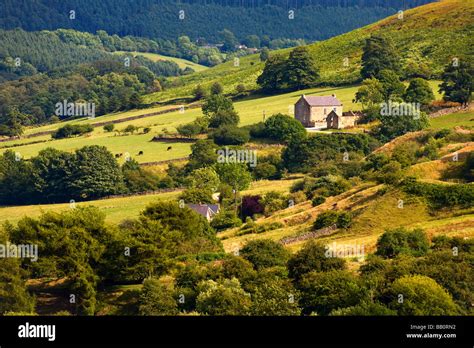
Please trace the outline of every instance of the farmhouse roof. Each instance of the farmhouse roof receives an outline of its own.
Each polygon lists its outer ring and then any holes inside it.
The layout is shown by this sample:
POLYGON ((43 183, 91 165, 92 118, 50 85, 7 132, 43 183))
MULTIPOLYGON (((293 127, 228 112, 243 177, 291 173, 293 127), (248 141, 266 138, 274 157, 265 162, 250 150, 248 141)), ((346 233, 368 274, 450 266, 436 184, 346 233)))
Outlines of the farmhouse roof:
POLYGON ((201 215, 207 218, 211 218, 219 212, 219 205, 217 204, 187 204, 188 207, 196 212, 201 215))
POLYGON ((306 96, 304 95, 302 96, 310 106, 342 106, 342 103, 334 96, 306 96))

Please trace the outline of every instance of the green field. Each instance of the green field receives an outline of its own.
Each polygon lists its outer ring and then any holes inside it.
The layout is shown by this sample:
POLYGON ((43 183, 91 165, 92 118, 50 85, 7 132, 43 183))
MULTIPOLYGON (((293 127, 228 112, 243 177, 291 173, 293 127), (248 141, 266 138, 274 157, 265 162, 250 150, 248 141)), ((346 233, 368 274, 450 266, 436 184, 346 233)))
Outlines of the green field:
MULTIPOLYGON (((182 114, 180 111, 124 122, 116 125, 116 129, 124 129, 127 125, 132 124, 138 127, 150 127, 151 131, 147 134, 141 134, 117 136, 113 133, 108 133, 98 126, 90 135, 73 138, 45 141, 51 139, 50 135, 26 139, 22 139, 5 142, 0 144, 0 153, 6 150, 6 146, 17 144, 26 144, 21 146, 17 146, 12 149, 20 154, 25 158, 30 158, 46 147, 52 147, 66 151, 72 151, 86 145, 99 145, 106 146, 112 153, 130 153, 133 158, 141 150, 145 154, 136 158, 140 163, 167 160, 187 156, 190 152, 190 143, 175 143, 171 144, 159 143, 150 141, 154 135, 161 133, 164 127, 170 131, 174 131, 178 125, 189 122, 202 114, 200 107, 193 109, 186 109, 182 114), (169 145, 174 148, 170 151, 165 151, 169 145), (41 140, 46 142, 29 144, 41 140)), ((310 95, 323 95, 336 94, 345 106, 345 110, 359 110, 361 105, 351 103, 358 86, 349 87, 339 87, 317 88, 272 96, 263 96, 259 98, 250 98, 236 102, 234 105, 240 116, 240 125, 249 125, 263 120, 263 113, 268 117, 276 113, 293 114, 293 105, 302 94, 310 95)), ((141 114, 156 111, 162 107, 128 112, 90 119, 75 120, 67 123, 93 123, 141 114)), ((64 124, 59 123, 27 130, 31 133, 54 130, 64 124)))
MULTIPOLYGON (((169 144, 165 143, 151 142, 153 136, 162 133, 164 128, 173 132, 178 125, 189 122, 202 115, 201 108, 185 109, 183 113, 178 111, 124 122, 115 125, 116 129, 123 129, 130 124, 139 127, 148 127, 152 130, 147 134, 137 133, 133 135, 124 135, 118 136, 114 133, 108 133, 98 126, 90 135, 67 139, 51 140, 50 135, 16 140, 0 143, 0 153, 6 150, 6 147, 19 144, 26 145, 12 147, 14 151, 19 152, 25 159, 34 156, 41 150, 47 147, 53 147, 65 151, 72 151, 86 145, 100 145, 105 146, 113 153, 128 153, 134 158, 139 151, 145 152, 143 156, 135 157, 140 163, 167 160, 184 157, 190 154, 190 143, 175 143, 169 144), (173 147, 171 151, 166 151, 169 145, 173 147), (31 142, 44 141, 40 143, 31 142)), ((272 96, 261 96, 251 97, 235 102, 234 106, 238 112, 241 120, 240 125, 244 126, 262 121, 264 113, 267 118, 276 113, 283 113, 293 115, 293 105, 302 94, 311 95, 326 95, 335 94, 344 106, 344 110, 360 110, 361 105, 351 102, 359 86, 314 88, 272 96)), ((94 123, 106 121, 117 120, 121 118, 163 110, 172 106, 164 106, 147 109, 136 110, 108 115, 91 119, 84 119, 76 120, 28 129, 25 134, 54 130, 66 123, 94 123)), ((429 81, 437 99, 441 97, 437 91, 438 81, 429 81)))
MULTIPOLYGON (((23 158, 29 158, 38 154, 38 152, 47 147, 52 147, 64 151, 72 152, 85 146, 94 145, 105 146, 114 154, 127 153, 140 163, 162 161, 189 156, 191 143, 173 143, 151 142, 153 135, 147 134, 141 134, 122 136, 107 135, 99 131, 88 137, 80 137, 56 140, 43 143, 33 144, 15 147, 12 150, 21 154, 23 158), (143 155, 138 156, 139 151, 143 151, 143 155), (171 146, 171 151, 166 149, 171 146)), ((123 156, 118 162, 125 160, 123 156)), ((5 148, 0 151, 5 151, 5 148)))
MULTIPOLYGON (((104 122, 115 121, 125 118, 144 114, 162 111, 169 109, 176 108, 176 105, 168 105, 164 106, 156 106, 144 109, 137 109, 126 111, 111 113, 106 115, 100 116, 93 118, 78 118, 71 120, 65 121, 58 123, 51 124, 38 127, 26 127, 23 135, 28 135, 40 132, 49 131, 54 130, 64 125, 69 124, 92 124, 100 122, 104 122)), ((120 128, 121 124, 116 126, 120 128)))
POLYGON ((443 116, 430 119, 430 128, 436 129, 451 128, 458 126, 469 127, 474 127, 474 112, 461 112, 459 113, 455 113, 447 115, 443 115, 443 116))
MULTIPOLYGON (((112 223, 117 224, 125 219, 136 218, 143 209, 148 205, 159 200, 176 200, 181 192, 177 191, 145 195, 138 195, 123 197, 105 199, 83 202, 77 202, 75 207, 94 206, 98 208, 106 214, 106 221, 112 223)), ((38 216, 43 212, 50 211, 59 212, 71 209, 70 203, 64 203, 60 204, 47 204, 20 206, 4 207, 0 207, 0 225, 7 221, 14 223, 26 216, 34 218, 38 216)), ((253 182, 248 190, 242 191, 242 195, 259 194, 272 190, 282 192, 289 192, 289 189, 296 179, 273 181, 264 180, 253 182)))
MULTIPOLYGON (((77 202, 75 207, 95 206, 105 213, 107 222, 114 223, 118 223, 124 219, 136 217, 148 204, 161 199, 172 199, 177 197, 179 192, 164 193, 147 195, 141 195, 125 197, 105 199, 85 202, 77 202)), ((0 207, 0 222, 2 223, 6 221, 15 222, 26 216, 31 217, 38 217, 42 212, 51 211, 59 212, 71 209, 71 205, 67 202, 62 204, 48 204, 8 207, 0 207)))
POLYGON ((193 62, 188 60, 174 57, 166 56, 154 53, 136 52, 117 51, 113 53, 120 54, 133 54, 134 56, 139 55, 143 56, 153 61, 162 61, 164 60, 174 62, 182 69, 184 69, 188 67, 192 69, 197 72, 206 70, 208 67, 193 62))

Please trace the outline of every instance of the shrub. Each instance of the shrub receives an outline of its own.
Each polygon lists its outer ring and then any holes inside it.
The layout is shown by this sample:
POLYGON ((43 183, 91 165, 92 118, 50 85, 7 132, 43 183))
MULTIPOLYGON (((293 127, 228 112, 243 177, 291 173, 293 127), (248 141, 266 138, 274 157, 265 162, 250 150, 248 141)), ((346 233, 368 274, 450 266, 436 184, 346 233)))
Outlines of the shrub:
POLYGON ((251 315, 264 316, 300 316, 301 310, 298 306, 298 292, 286 281, 276 278, 271 279, 266 279, 257 285, 252 292, 252 298, 251 315))
POLYGON ((189 188, 185 190, 180 194, 179 199, 182 200, 187 203, 195 203, 193 204, 206 203, 211 204, 215 202, 212 196, 213 192, 208 188, 198 188, 192 187, 194 188, 189 188))
POLYGON ((472 255, 474 248, 474 242, 460 238, 454 238, 447 242, 448 246, 446 249, 436 250, 441 246, 437 245, 433 246, 433 252, 429 253, 424 258, 417 258, 415 269, 412 273, 428 276, 433 279, 453 296, 454 301, 464 309, 468 314, 472 309, 472 304, 474 300, 474 270, 471 263, 472 255), (457 254, 454 253, 455 249, 457 247, 457 254))
POLYGON ((131 124, 127 126, 121 131, 125 133, 130 133, 132 134, 139 129, 135 126, 131 124))
POLYGON ((213 95, 218 95, 223 93, 223 86, 218 82, 214 82, 211 86, 210 91, 212 96, 213 95))
POLYGON ((179 135, 190 138, 199 134, 203 131, 202 127, 198 124, 196 122, 193 122, 181 125, 180 125, 176 128, 179 135))
POLYGON ((410 231, 403 228, 396 228, 398 229, 388 230, 378 239, 376 255, 378 255, 387 258, 393 258, 400 254, 406 254, 416 256, 425 255, 429 248, 429 242, 427 237, 423 230, 417 229, 410 231))
POLYGON ((218 231, 225 230, 225 229, 234 227, 238 227, 242 225, 242 221, 241 221, 233 210, 229 210, 231 211, 222 211, 214 217, 214 218, 211 223, 211 226, 218 231))
POLYGON ((453 301, 452 297, 438 284, 432 279, 428 277, 419 275, 406 276, 396 280, 391 286, 389 290, 389 295, 392 299, 389 305, 391 308, 397 310, 399 315, 413 315, 417 316, 436 315, 454 315, 459 314, 459 308, 453 301))
POLYGON ((470 182, 474 181, 474 153, 472 152, 468 154, 464 165, 462 169, 465 179, 470 182))
POLYGON ((327 210, 329 211, 325 211, 318 215, 312 227, 317 230, 335 225, 339 228, 346 228, 350 227, 352 220, 350 213, 346 212, 340 212, 332 210, 327 210))
POLYGON ((243 290, 238 279, 234 278, 230 280, 228 278, 218 282, 211 280, 204 281, 198 284, 198 288, 199 294, 196 300, 196 308, 199 313, 215 316, 226 315, 247 315, 251 305, 250 293, 249 294, 243 290))
POLYGON ((426 197, 433 208, 449 207, 454 206, 472 206, 474 201, 474 185, 470 184, 458 184, 452 185, 438 184, 418 182, 412 179, 407 179, 403 181, 401 186, 403 191, 410 194, 426 197))
POLYGON ((419 149, 419 145, 414 142, 409 141, 395 147, 392 154, 392 159, 400 163, 403 169, 404 168, 413 164, 416 162, 416 158, 417 150, 419 149))
POLYGON ((163 229, 167 228, 171 231, 180 231, 179 236, 181 245, 186 245, 187 251, 191 253, 194 248, 200 252, 209 251, 222 251, 222 246, 220 242, 216 237, 214 232, 206 219, 189 208, 185 207, 180 207, 176 202, 157 202, 147 206, 140 216, 158 222, 163 225, 163 229))
POLYGON ((366 165, 365 169, 367 170, 372 169, 377 171, 381 169, 382 167, 390 162, 390 159, 386 154, 382 153, 373 153, 366 157, 366 165))
POLYGON ((275 165, 272 164, 267 162, 262 162, 264 163, 258 163, 256 167, 254 168, 252 172, 255 179, 259 180, 260 179, 272 179, 277 177, 278 175, 278 170, 275 165))
POLYGON ((338 215, 337 211, 328 210, 330 211, 325 211, 319 214, 313 224, 313 228, 315 229, 319 229, 331 226, 336 225, 338 217, 338 215))
POLYGON ((312 206, 314 207, 324 203, 326 199, 325 198, 325 197, 318 195, 317 195, 313 197, 312 202, 312 206))
POLYGON ((126 161, 122 167, 122 169, 125 185, 129 192, 141 192, 159 189, 161 185, 161 181, 159 177, 153 173, 145 169, 141 168, 135 160, 129 160, 131 161, 126 161))
POLYGON ((143 284, 143 288, 141 292, 139 303, 139 311, 140 315, 158 316, 169 315, 176 315, 178 312, 178 306, 176 301, 173 296, 173 292, 169 289, 157 279, 146 279, 143 284))
POLYGON ((332 175, 328 175, 328 176, 317 178, 307 194, 313 195, 318 194, 326 197, 338 195, 346 191, 351 188, 350 182, 342 178, 332 175))
POLYGON ((289 276, 297 281, 303 277, 306 274, 313 271, 324 272, 331 270, 340 270, 345 268, 345 259, 334 257, 326 257, 326 247, 311 240, 304 244, 303 248, 301 249, 289 259, 287 265, 289 276))
POLYGON ((270 191, 266 193, 261 201, 264 207, 264 213, 267 217, 268 216, 277 211, 280 210, 287 208, 289 206, 289 202, 286 196, 278 192, 274 191, 270 191))
POLYGON ((317 134, 301 138, 293 138, 292 140, 284 150, 282 154, 283 166, 292 172, 309 172, 316 166, 321 163, 331 160, 335 160, 345 152, 353 153, 357 153, 361 155, 367 155, 379 146, 379 142, 367 134, 317 134))
POLYGON ((104 131, 108 132, 112 132, 114 130, 115 126, 113 123, 109 123, 111 124, 107 124, 103 126, 104 131))
POLYGON ((337 309, 332 311, 329 315, 332 316, 396 316, 397 312, 389 308, 383 304, 379 302, 366 301, 362 301, 361 303, 355 306, 337 309))
POLYGON ((336 224, 338 228, 349 228, 352 222, 352 217, 350 213, 346 212, 339 212, 338 218, 336 224))
POLYGON ((199 100, 204 98, 205 96, 206 98, 206 92, 204 88, 200 85, 197 85, 193 92, 194 98, 195 100, 199 100))
POLYGON ((405 134, 411 132, 419 131, 425 128, 429 125, 429 121, 427 116, 425 112, 420 111, 418 116, 415 117, 415 111, 414 110, 395 117, 389 113, 388 115, 381 116, 381 124, 375 132, 378 139, 384 141, 388 141, 405 134))
POLYGON ((211 115, 210 119, 209 120, 209 127, 216 128, 218 128, 222 126, 237 126, 240 121, 240 117, 239 116, 235 110, 218 110, 218 111, 211 115))
POLYGON ((281 142, 288 143, 294 138, 300 139, 305 138, 307 134, 305 129, 303 125, 299 121, 294 118, 287 115, 280 114, 273 115, 265 121, 265 132, 266 136, 270 138, 281 142))
POLYGON ((62 127, 58 128, 53 134, 52 132, 52 138, 57 139, 69 138, 72 137, 92 132, 95 128, 93 126, 89 124, 79 125, 73 125, 67 124, 62 127))
POLYGON ((228 254, 226 258, 222 264, 222 268, 223 276, 229 279, 236 278, 240 280, 245 280, 251 278, 253 278, 256 274, 255 270, 253 269, 253 265, 247 260, 241 257, 234 256, 228 254))
POLYGON ((240 251, 240 255, 244 258, 251 262, 257 270, 270 267, 277 266, 285 266, 289 256, 289 252, 280 244, 269 239, 262 239, 248 242, 240 251))
POLYGON ((335 309, 349 307, 357 305, 361 300, 368 298, 368 291, 361 283, 358 278, 348 271, 338 270, 332 270, 327 272, 311 272, 303 276, 298 284, 298 288, 302 293, 300 303, 303 308, 303 314, 310 314, 315 312, 319 315, 327 315, 335 309))
POLYGON ((221 145, 240 145, 244 144, 249 141, 250 137, 248 131, 244 129, 233 126, 222 126, 214 131, 211 136, 216 144, 221 145))
POLYGON ((306 201, 307 199, 306 194, 302 191, 296 191, 298 192, 291 193, 289 197, 291 202, 292 201, 294 204, 298 204, 306 201))
POLYGON ((241 94, 243 94, 246 90, 246 89, 245 85, 241 84, 238 84, 236 87, 236 93, 240 95, 241 94))
POLYGON ((378 183, 395 184, 397 184, 402 180, 403 176, 402 167, 400 163, 394 161, 390 161, 388 164, 384 165, 381 169, 377 174, 376 179, 378 183))
POLYGON ((254 138, 262 138, 266 137, 266 128, 264 123, 262 122, 258 122, 258 123, 248 126, 249 132, 251 137, 254 138))

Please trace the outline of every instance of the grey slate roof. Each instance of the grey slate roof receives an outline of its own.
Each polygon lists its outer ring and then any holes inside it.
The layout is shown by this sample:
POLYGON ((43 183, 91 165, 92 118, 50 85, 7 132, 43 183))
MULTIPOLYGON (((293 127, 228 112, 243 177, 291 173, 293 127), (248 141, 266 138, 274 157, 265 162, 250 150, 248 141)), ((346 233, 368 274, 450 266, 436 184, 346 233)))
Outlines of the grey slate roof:
POLYGON ((307 102, 310 106, 342 106, 342 104, 336 97, 332 96, 307 96, 303 95, 303 97, 307 102))
POLYGON ((206 218, 211 217, 219 212, 219 205, 217 204, 187 204, 188 207, 206 218))

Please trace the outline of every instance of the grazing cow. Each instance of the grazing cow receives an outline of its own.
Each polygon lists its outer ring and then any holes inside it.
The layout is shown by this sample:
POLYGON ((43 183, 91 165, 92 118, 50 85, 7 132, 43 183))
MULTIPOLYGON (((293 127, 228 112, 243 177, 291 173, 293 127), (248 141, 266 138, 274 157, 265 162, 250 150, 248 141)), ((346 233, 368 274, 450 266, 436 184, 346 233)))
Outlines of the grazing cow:
POLYGON ((115 158, 119 158, 121 155, 122 154, 115 154, 115 158))
POLYGON ((172 148, 172 146, 169 146, 167 149, 167 151, 170 151, 172 148))
POLYGON ((138 155, 143 155, 143 151, 139 151, 138 155))
POLYGON ((335 210, 337 207, 337 202, 332 205, 332 209, 335 210))

